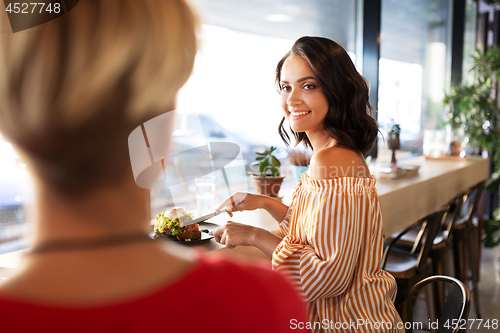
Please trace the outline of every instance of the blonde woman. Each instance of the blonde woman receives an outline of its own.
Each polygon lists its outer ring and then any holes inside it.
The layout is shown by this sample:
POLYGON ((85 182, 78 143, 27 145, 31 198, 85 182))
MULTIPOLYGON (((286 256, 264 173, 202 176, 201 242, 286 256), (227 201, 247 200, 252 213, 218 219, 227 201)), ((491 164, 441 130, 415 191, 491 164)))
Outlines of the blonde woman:
MULTIPOLYGON (((202 254, 149 239, 147 193, 135 184, 128 154, 127 138, 133 129, 155 116, 174 109, 177 91, 187 80, 191 72, 196 51, 198 22, 195 13, 184 0, 83 0, 68 13, 50 22, 15 34, 11 33, 5 13, 1 15, 0 54, 0 132, 14 144, 34 178, 36 197, 31 225, 33 229, 33 246, 26 254, 18 274, 0 284, 0 331, 7 332, 282 332, 290 330, 290 319, 303 320, 302 304, 287 281, 276 273, 255 266, 240 266, 216 257, 209 258, 202 254)), ((166 131, 164 140, 169 140, 171 132, 166 131)))

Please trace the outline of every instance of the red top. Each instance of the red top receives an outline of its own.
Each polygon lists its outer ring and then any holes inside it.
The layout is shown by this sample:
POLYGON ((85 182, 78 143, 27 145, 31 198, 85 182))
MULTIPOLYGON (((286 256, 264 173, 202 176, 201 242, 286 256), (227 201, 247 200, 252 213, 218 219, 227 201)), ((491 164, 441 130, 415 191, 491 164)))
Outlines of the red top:
POLYGON ((177 281, 149 295, 123 303, 87 308, 68 308, 38 305, 17 301, 0 296, 0 332, 86 332, 211 332, 288 332, 297 327, 297 322, 305 322, 305 308, 288 281, 279 274, 260 266, 236 264, 225 259, 200 257, 190 272, 177 281))

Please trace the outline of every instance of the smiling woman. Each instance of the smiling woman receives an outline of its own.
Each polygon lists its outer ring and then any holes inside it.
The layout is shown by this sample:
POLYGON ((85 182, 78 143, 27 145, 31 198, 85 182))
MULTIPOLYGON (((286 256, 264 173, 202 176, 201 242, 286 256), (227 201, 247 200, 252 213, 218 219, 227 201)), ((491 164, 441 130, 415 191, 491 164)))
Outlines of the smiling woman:
MULTIPOLYGON (((313 332, 336 332, 336 328, 317 325, 326 322, 345 324, 362 321, 372 323, 381 329, 377 332, 396 332, 401 321, 393 303, 396 293, 396 282, 390 274, 380 269, 383 245, 382 216, 374 178, 370 174, 362 155, 370 150, 376 138, 377 124, 370 114, 373 109, 368 101, 368 88, 363 78, 356 70, 345 50, 332 40, 319 37, 301 37, 278 64, 276 75, 284 116, 280 126, 280 132, 284 141, 289 145, 289 138, 283 128, 283 121, 287 119, 297 144, 301 142, 314 149, 309 171, 304 173, 295 188, 290 206, 260 195, 238 193, 223 202, 218 209, 227 206, 229 212, 264 208, 278 221, 279 230, 272 232, 231 221, 213 232, 215 239, 230 248, 241 245, 255 246, 270 257, 273 268, 288 275, 297 289, 308 301, 308 314, 313 332)), ((374 327, 357 325, 356 332, 372 332, 374 327)))
MULTIPOLYGON (((393 304, 396 290, 395 282, 391 275, 379 268, 382 251, 382 223, 379 203, 374 182, 361 155, 369 152, 376 139, 378 125, 369 112, 374 111, 368 100, 368 88, 365 80, 356 70, 346 51, 332 40, 318 37, 301 37, 294 45, 289 53, 279 62, 276 72, 276 81, 279 85, 283 110, 297 144, 301 142, 313 148, 314 154, 311 159, 309 173, 305 173, 295 188, 292 202, 279 226, 283 239, 273 252, 272 260, 274 268, 290 275, 296 286, 308 300, 309 318, 311 322, 321 322, 326 319, 344 322, 351 322, 361 318, 374 323, 389 323, 383 331, 392 331, 400 320, 393 304)), ((279 127, 284 139, 289 138, 283 132, 283 120, 279 127)), ((369 327, 358 327, 358 331, 369 331, 369 327)))

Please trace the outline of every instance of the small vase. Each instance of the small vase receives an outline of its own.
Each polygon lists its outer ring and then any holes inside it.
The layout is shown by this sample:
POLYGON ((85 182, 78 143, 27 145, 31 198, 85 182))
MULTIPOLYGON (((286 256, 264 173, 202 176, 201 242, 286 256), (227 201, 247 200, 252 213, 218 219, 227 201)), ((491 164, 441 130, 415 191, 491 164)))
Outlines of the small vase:
POLYGON ((388 139, 388 145, 389 149, 393 150, 397 150, 400 149, 400 138, 399 134, 390 134, 389 138, 388 139))
POLYGON ((400 149, 400 139, 399 134, 390 134, 390 135, 388 139, 388 148, 393 151, 392 152, 391 161, 391 165, 395 166, 397 164, 395 151, 399 149, 400 149))
POLYGON ((283 180, 285 176, 275 177, 263 177, 251 175, 258 193, 272 197, 277 197, 283 180))
POLYGON ((292 165, 292 173, 295 180, 297 181, 301 180, 301 174, 308 171, 307 170, 310 168, 307 166, 300 166, 292 165))

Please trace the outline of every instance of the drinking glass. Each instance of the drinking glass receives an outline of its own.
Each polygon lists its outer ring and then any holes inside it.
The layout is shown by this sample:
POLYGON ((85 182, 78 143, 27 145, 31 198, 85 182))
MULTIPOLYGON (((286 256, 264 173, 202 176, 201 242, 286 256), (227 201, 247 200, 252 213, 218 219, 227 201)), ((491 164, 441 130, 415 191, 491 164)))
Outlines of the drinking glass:
POLYGON ((214 208, 215 184, 215 176, 206 175, 208 176, 199 177, 195 179, 196 187, 196 192, 197 210, 199 216, 205 215, 213 212, 214 208))

